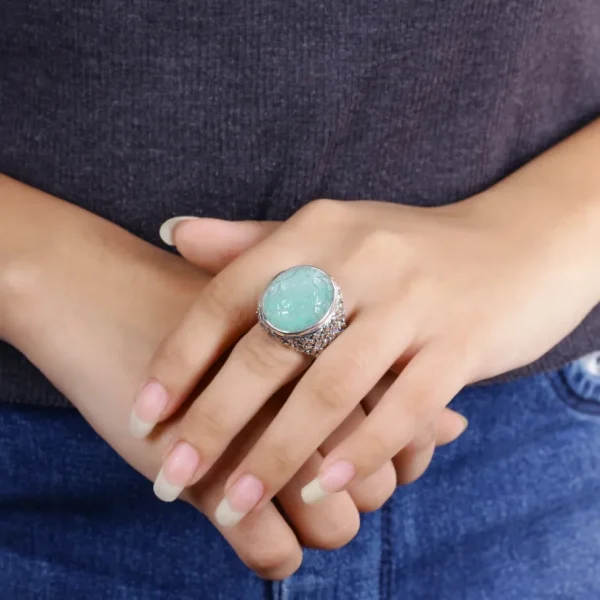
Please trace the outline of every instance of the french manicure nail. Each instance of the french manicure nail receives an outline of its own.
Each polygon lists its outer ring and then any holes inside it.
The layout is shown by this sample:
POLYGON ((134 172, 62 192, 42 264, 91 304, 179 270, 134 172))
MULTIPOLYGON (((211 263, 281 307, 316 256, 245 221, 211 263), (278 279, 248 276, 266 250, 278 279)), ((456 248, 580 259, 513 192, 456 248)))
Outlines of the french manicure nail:
POLYGON ((252 475, 244 475, 233 485, 218 506, 215 513, 215 518, 218 524, 225 527, 236 525, 260 500, 264 493, 264 486, 257 478, 252 475))
POLYGON ((170 246, 174 246, 174 240, 173 233, 176 226, 181 222, 191 220, 196 220, 198 217, 188 216, 180 216, 169 219, 162 224, 159 231, 159 235, 162 240, 165 244, 170 246))
POLYGON ((168 502, 174 501, 191 481, 199 466, 200 460, 197 450, 190 444, 181 440, 174 447, 165 461, 154 483, 154 493, 161 500, 168 502))
POLYGON ((301 489, 301 497, 306 504, 314 504, 322 500, 328 495, 342 490, 352 479, 355 475, 355 468, 349 461, 343 460, 338 460, 330 465, 316 478, 301 489))
POLYGON ((153 430, 161 416, 167 405, 169 400, 168 395, 165 389, 159 382, 152 380, 143 387, 136 396, 130 417, 130 433, 137 438, 142 438, 146 436, 153 430))

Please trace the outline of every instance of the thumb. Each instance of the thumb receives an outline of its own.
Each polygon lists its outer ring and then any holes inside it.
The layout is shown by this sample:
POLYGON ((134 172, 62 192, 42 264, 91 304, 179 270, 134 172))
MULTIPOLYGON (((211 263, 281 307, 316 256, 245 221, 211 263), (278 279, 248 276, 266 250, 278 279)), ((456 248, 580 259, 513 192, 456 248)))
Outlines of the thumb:
POLYGON ((466 429, 468 425, 468 422, 465 417, 448 408, 444 408, 436 422, 436 445, 440 446, 448 444, 456 440, 466 429))
POLYGON ((160 231, 160 236, 164 243, 171 246, 175 246, 182 256, 192 263, 213 274, 220 271, 241 254, 263 240, 279 227, 280 223, 272 221, 230 221, 218 219, 187 217, 175 217, 162 224, 160 231))

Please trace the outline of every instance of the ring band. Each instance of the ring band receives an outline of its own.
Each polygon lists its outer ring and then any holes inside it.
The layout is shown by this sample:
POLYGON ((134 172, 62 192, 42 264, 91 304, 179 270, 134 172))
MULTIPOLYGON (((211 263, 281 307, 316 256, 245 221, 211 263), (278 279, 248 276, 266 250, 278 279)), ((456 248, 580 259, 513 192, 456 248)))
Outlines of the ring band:
POLYGON ((346 321, 341 290, 334 280, 322 270, 309 265, 299 265, 283 271, 275 276, 267 286, 259 302, 257 311, 260 324, 270 336, 285 345, 312 357, 318 356, 346 327, 346 321))

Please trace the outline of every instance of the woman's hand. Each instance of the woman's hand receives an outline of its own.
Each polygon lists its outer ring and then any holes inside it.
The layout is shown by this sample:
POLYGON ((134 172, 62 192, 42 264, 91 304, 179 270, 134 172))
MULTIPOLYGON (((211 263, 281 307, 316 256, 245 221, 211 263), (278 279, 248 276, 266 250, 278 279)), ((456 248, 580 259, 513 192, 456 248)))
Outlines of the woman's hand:
MULTIPOLYGON (((347 417, 388 370, 395 369, 401 375, 357 429, 328 454, 317 478, 302 490, 307 503, 344 488, 354 479, 364 480, 429 427, 446 404, 466 384, 522 366, 538 358, 570 332, 599 301, 600 188, 581 178, 591 166, 577 155, 598 156, 600 133, 597 125, 586 136, 573 138, 490 190, 462 203, 435 209, 422 209, 375 202, 316 201, 297 213, 270 236, 234 261, 207 286, 178 329, 161 346, 150 366, 148 387, 161 401, 162 417, 172 413, 226 348, 235 343, 230 357, 181 422, 181 443, 195 459, 180 468, 179 483, 193 483, 206 473, 241 429, 269 397, 308 368, 279 414, 228 480, 216 517, 223 523, 235 523, 253 509, 263 507, 347 417), (268 282, 277 273, 296 264, 314 264, 333 276, 343 291, 350 326, 312 363, 304 356, 272 340, 255 322, 256 303, 268 282)), ((137 401, 140 407, 148 399, 143 391, 137 401)), ((183 222, 180 229, 197 227, 183 222)))
MULTIPOLYGON (((4 337, 23 352, 70 399, 99 434, 135 469, 152 480, 178 432, 177 419, 165 424, 148 440, 135 440, 127 432, 127 419, 133 394, 158 343, 176 326, 210 279, 182 259, 147 244, 99 218, 6 178, 0 185, 0 209, 7 209, 8 202, 33 207, 22 225, 12 224, 21 234, 14 239, 20 250, 1 268, 0 286, 4 292, 4 337)), ((389 496, 396 484, 390 464, 364 484, 320 507, 306 507, 299 499, 299 490, 319 468, 322 458, 314 452, 307 464, 278 495, 278 501, 290 524, 271 503, 262 513, 235 530, 221 530, 239 556, 263 577, 278 578, 291 574, 301 562, 301 544, 329 549, 346 544, 355 534, 359 525, 357 508, 376 508, 389 496)), ((188 489, 184 499, 212 518, 226 479, 272 419, 286 395, 280 395, 267 404, 248 427, 243 430, 226 456, 199 485, 188 489)), ((446 437, 449 431, 442 428, 438 434, 446 437)))
MULTIPOLYGON (((175 227, 182 219, 175 218, 168 221, 161 230, 161 236, 167 245, 175 245, 184 258, 215 275, 222 270, 236 258, 272 234, 282 223, 250 221, 252 222, 234 223, 212 219, 196 220, 195 224, 180 228, 175 227)), ((439 417, 405 448, 392 458, 396 474, 396 485, 405 485, 418 479, 428 466, 436 447, 453 442, 467 427, 467 419, 445 407, 439 417)), ((361 424, 393 382, 392 373, 387 373, 369 393, 343 424, 319 449, 325 454, 361 424)), ((372 510, 381 506, 377 496, 371 498, 368 492, 370 481, 352 483, 350 489, 360 511, 372 510)), ((135 435, 139 433, 139 420, 135 415, 133 421, 135 435)), ((142 422, 142 433, 148 430, 148 423, 142 422)))

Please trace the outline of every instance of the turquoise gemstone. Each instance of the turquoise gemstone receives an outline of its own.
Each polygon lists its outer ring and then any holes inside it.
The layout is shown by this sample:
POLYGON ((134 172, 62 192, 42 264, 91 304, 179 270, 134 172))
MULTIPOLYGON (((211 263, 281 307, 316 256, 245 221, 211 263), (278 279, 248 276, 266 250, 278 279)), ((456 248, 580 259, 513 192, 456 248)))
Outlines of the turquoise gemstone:
POLYGON ((262 313, 267 322, 276 329, 285 333, 299 333, 316 325, 328 312, 334 300, 334 286, 331 280, 323 271, 311 266, 297 266, 284 271, 274 278, 267 288, 262 299, 262 313))

